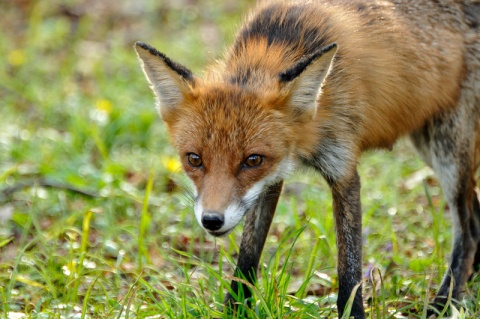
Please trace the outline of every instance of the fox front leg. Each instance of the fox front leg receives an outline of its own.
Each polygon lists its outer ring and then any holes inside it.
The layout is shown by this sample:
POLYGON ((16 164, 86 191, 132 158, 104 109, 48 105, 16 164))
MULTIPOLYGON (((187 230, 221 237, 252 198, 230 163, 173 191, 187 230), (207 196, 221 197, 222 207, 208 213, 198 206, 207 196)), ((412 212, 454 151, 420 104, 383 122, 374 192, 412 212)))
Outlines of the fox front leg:
MULTIPOLYGON (((256 279, 256 274, 260 258, 263 248, 276 208, 283 184, 283 180, 269 187, 253 210, 247 214, 241 242, 235 277, 244 278, 249 282, 253 284, 256 279)), ((232 293, 236 295, 243 290, 243 300, 237 300, 241 302, 251 296, 251 290, 246 286, 236 281, 232 281, 231 288, 232 293)), ((235 309, 235 298, 227 292, 224 303, 228 308, 235 309)))
POLYGON ((362 226, 362 222, 360 198, 360 180, 356 171, 353 176, 344 181, 331 184, 333 203, 333 208, 335 220, 336 237, 338 252, 338 270, 339 288, 337 304, 339 313, 339 319, 343 316, 344 309, 353 291, 357 288, 350 314, 350 316, 356 319, 361 319, 365 318, 365 313, 363 308, 362 291, 361 281, 362 281, 362 236, 361 232, 362 226))

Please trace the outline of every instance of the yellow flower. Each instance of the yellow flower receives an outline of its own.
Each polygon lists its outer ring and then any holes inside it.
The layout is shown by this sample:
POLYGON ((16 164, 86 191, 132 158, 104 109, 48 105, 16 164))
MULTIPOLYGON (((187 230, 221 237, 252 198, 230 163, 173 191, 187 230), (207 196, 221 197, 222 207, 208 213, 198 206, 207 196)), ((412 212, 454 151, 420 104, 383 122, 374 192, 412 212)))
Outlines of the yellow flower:
POLYGON ((112 110, 112 103, 108 100, 104 99, 100 99, 96 101, 96 109, 105 113, 110 114, 112 110))
POLYGON ((9 53, 8 57, 8 61, 11 65, 16 66, 22 65, 25 61, 25 55, 24 51, 17 49, 19 50, 14 50, 9 53))
POLYGON ((162 158, 161 161, 164 167, 169 171, 173 173, 178 171, 181 167, 181 163, 179 161, 177 157, 174 157, 166 156, 162 158))

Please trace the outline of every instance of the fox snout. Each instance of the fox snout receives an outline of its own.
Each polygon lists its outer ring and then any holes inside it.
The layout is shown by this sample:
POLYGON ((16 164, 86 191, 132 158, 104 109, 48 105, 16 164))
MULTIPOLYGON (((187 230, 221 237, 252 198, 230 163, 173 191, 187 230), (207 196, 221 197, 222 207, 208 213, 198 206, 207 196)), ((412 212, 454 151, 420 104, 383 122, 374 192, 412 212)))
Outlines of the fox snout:
POLYGON ((210 234, 214 236, 222 236, 231 232, 253 208, 257 206, 262 201, 269 187, 277 182, 283 177, 294 169, 294 162, 287 157, 275 166, 270 174, 264 172, 262 177, 258 179, 260 168, 253 170, 243 171, 243 174, 249 174, 257 179, 252 181, 246 178, 242 180, 242 175, 240 172, 240 177, 236 176, 229 176, 225 173, 222 176, 221 172, 228 172, 230 170, 221 168, 221 163, 217 164, 218 169, 213 172, 202 174, 202 178, 198 180, 194 184, 196 194, 195 199, 194 208, 195 216, 199 224, 210 234))
POLYGON ((245 215, 250 210, 250 205, 243 205, 241 200, 240 202, 234 201, 227 205, 222 209, 214 209, 205 207, 201 198, 197 198, 194 208, 196 218, 199 224, 210 234, 217 237, 225 235, 231 232, 236 225, 240 222, 245 215))
POLYGON ((201 224, 207 231, 211 231, 214 232, 219 230, 223 227, 225 220, 224 216, 222 213, 215 211, 207 211, 202 215, 201 220, 201 224))

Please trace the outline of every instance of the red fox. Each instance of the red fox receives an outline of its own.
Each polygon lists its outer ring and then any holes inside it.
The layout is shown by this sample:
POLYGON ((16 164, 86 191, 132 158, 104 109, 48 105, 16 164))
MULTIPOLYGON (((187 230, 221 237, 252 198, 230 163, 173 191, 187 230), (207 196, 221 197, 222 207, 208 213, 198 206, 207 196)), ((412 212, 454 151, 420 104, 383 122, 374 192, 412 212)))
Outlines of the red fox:
MULTIPOLYGON (((390 148, 399 137, 409 135, 419 153, 437 174, 453 217, 454 239, 450 264, 429 312, 433 314, 446 304, 449 294, 456 300, 475 266, 480 266, 480 204, 475 192, 474 173, 478 164, 480 100, 480 0, 289 0, 261 2, 245 20, 224 60, 213 64, 201 78, 147 44, 137 42, 135 47, 147 78, 156 96, 158 108, 180 157, 185 171, 195 186, 194 216, 206 231, 214 236, 227 235, 242 219, 246 218, 236 273, 253 283, 263 247, 285 179, 300 165, 313 167, 326 179, 332 191, 337 245, 339 290, 337 303, 340 318, 350 296, 362 281, 362 221, 360 199, 360 181, 356 167, 363 151, 378 148, 390 148)), ((365 318, 361 288, 356 290, 350 315, 356 318, 365 318)), ((232 292, 238 292, 240 283, 232 281, 232 292)), ((226 305, 231 305, 233 296, 226 294, 226 305)), ((249 289, 245 286, 245 298, 249 297, 249 289)))

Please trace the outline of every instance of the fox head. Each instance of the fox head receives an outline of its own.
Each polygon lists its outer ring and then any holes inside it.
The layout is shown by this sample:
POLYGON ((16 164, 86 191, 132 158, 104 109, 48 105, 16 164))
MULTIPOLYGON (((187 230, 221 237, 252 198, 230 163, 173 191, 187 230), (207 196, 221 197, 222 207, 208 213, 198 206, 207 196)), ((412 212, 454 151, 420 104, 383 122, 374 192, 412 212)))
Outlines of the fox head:
POLYGON ((242 217, 260 201, 268 187, 284 179, 294 168, 298 160, 314 152, 317 135, 315 117, 322 84, 330 69, 336 48, 334 43, 311 55, 302 57, 292 65, 274 74, 273 79, 252 85, 243 85, 231 80, 231 76, 208 78, 204 79, 197 77, 187 68, 175 62, 149 45, 138 42, 135 47, 145 74, 156 96, 159 113, 167 125, 170 137, 180 156, 184 170, 193 183, 195 190, 195 215, 201 226, 214 236, 226 235, 241 221, 242 217))

